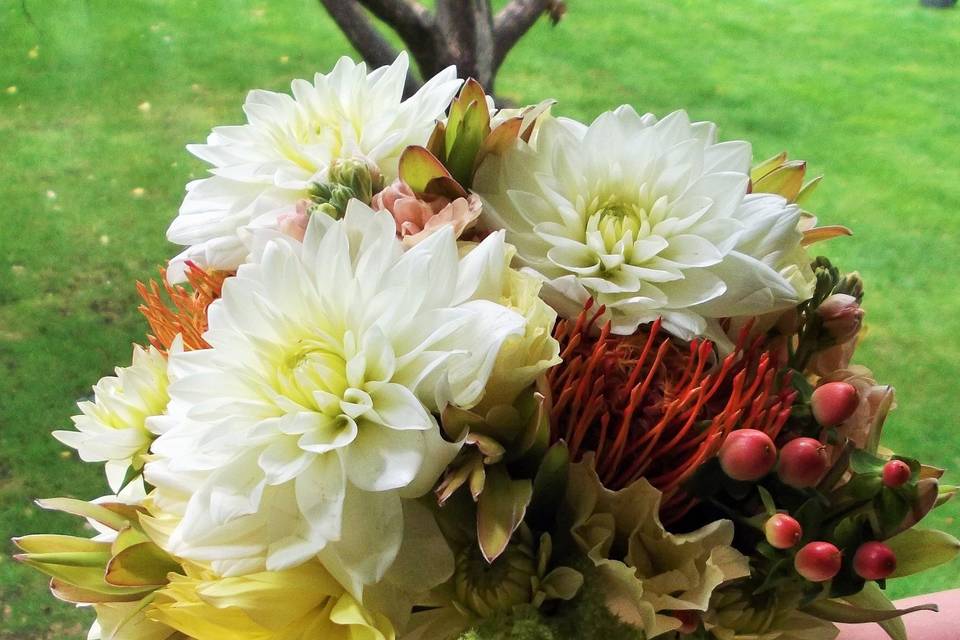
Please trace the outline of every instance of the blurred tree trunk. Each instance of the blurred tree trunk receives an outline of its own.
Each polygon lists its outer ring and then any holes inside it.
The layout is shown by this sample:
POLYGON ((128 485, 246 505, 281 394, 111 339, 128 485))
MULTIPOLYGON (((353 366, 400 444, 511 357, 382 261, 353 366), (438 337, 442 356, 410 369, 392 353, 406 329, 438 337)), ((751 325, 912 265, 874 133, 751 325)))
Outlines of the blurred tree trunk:
MULTIPOLYGON (((510 50, 543 14, 547 14, 555 25, 566 9, 564 0, 512 0, 495 15, 490 0, 436 0, 436 10, 432 12, 415 0, 319 0, 355 48, 373 68, 389 64, 398 56, 395 50, 374 25, 371 17, 377 18, 396 32, 418 66, 421 78, 428 78, 450 65, 456 65, 460 78, 476 78, 492 95, 496 74, 510 50)), ((411 73, 407 78, 406 93, 411 95, 420 85, 420 80, 411 73)))

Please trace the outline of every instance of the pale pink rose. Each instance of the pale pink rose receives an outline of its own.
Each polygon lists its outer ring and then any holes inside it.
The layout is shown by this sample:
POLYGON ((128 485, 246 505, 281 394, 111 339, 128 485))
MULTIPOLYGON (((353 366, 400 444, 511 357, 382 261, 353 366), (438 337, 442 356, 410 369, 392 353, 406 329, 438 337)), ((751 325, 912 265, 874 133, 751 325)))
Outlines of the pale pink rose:
POLYGON ((309 200, 301 199, 296 204, 295 211, 284 211, 277 216, 279 230, 283 233, 294 238, 299 241, 303 241, 309 221, 309 214, 308 209, 311 204, 309 200))
POLYGON ((839 343, 846 342, 856 336, 859 332, 863 321, 864 311, 860 306, 855 297, 845 294, 833 294, 824 300, 817 308, 817 313, 822 319, 825 330, 839 343))
POLYGON ((828 376, 838 370, 847 369, 849 366, 857 345, 858 337, 855 337, 843 343, 832 346, 816 353, 811 359, 808 365, 808 370, 818 376, 828 376))
POLYGON ((394 218, 398 236, 408 248, 413 246, 446 224, 452 224, 455 236, 459 238, 479 217, 482 205, 478 197, 472 193, 466 198, 458 198, 452 201, 446 197, 430 195, 419 198, 406 183, 397 180, 374 196, 371 203, 372 208, 389 212, 394 218))

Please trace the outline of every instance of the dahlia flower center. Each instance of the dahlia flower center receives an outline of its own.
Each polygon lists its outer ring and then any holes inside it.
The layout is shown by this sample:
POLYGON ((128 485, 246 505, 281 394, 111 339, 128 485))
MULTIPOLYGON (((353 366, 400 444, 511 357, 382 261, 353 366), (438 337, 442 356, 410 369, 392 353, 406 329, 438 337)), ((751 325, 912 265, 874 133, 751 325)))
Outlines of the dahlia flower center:
POLYGON ((339 398, 343 397, 349 388, 347 376, 347 363, 341 353, 330 345, 316 339, 302 339, 280 365, 277 377, 277 391, 302 406, 323 413, 323 408, 318 400, 317 391, 339 398))
POLYGON ((596 196, 586 208, 586 217, 585 240, 587 245, 597 256, 602 258, 602 266, 608 271, 616 268, 625 262, 629 264, 642 263, 647 256, 636 255, 634 243, 651 235, 655 224, 664 219, 668 206, 667 197, 662 196, 649 205, 649 198, 642 197, 628 198, 618 195, 609 195, 603 198, 596 196), (614 255, 617 259, 611 260, 614 255))

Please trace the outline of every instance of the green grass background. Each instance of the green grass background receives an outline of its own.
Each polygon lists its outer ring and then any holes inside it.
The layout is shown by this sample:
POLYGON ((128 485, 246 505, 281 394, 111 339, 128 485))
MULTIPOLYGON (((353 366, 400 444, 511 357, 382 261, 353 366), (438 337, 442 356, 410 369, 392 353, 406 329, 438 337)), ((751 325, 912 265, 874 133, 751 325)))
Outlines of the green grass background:
MULTIPOLYGON (((134 281, 152 276, 156 265, 174 253, 163 232, 176 211, 186 181, 203 173, 203 166, 184 151, 184 143, 201 141, 213 125, 241 122, 241 105, 247 88, 286 89, 290 79, 327 69, 350 48, 314 0, 197 0, 117 2, 105 0, 0 0, 0 541, 0 639, 80 638, 89 616, 49 598, 42 579, 11 562, 7 537, 31 532, 78 529, 72 520, 35 509, 30 499, 63 494, 91 499, 105 491, 99 468, 82 464, 47 434, 68 425, 74 402, 115 365, 129 363, 131 342, 143 340, 144 324, 137 313, 134 281)), ((957 375, 960 370, 960 261, 960 114, 960 10, 931 11, 910 0, 740 0, 733 2, 626 0, 570 0, 568 17, 556 29, 540 23, 512 54, 499 77, 498 92, 521 104, 555 96, 561 113, 587 119, 622 102, 661 114, 683 107, 696 118, 718 121, 724 137, 752 140, 758 159, 785 149, 828 176, 811 205, 826 223, 846 223, 857 237, 834 241, 824 250, 844 268, 860 270, 867 282, 869 336, 858 355, 882 380, 898 387, 900 407, 887 423, 886 444, 937 466, 960 469, 957 375)), ((960 586, 956 564, 889 585, 894 596, 960 586)), ((929 518, 933 524, 955 532, 960 506, 952 503, 929 518)))

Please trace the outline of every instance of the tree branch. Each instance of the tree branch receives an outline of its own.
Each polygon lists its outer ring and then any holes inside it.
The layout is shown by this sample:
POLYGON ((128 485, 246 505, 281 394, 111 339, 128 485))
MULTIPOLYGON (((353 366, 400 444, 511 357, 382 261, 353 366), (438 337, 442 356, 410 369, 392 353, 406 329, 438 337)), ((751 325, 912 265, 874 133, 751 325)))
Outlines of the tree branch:
MULTIPOLYGON (((327 12, 342 31, 353 46, 367 62, 372 67, 386 66, 394 62, 398 53, 371 23, 363 9, 353 0, 319 0, 327 12)), ((420 85, 412 74, 408 73, 405 89, 406 94, 412 94, 420 85)))
POLYGON ((494 20, 494 42, 495 46, 493 64, 494 70, 498 69, 508 53, 524 34, 530 29, 540 16, 549 10, 554 3, 552 0, 513 0, 497 14, 494 20))
POLYGON ((359 0, 359 2, 378 18, 391 26, 405 41, 409 38, 423 37, 428 31, 432 25, 433 17, 425 7, 415 0, 359 0))
POLYGON ((492 91, 494 46, 493 41, 493 18, 489 0, 437 0, 436 12, 438 30, 442 35, 450 60, 458 66, 458 74, 463 78, 472 77, 479 81, 488 91, 492 91))
POLYGON ((431 64, 436 64, 435 39, 437 35, 434 30, 434 17, 425 7, 415 0, 357 0, 376 17, 392 28, 401 38, 420 69, 425 75, 431 64))

